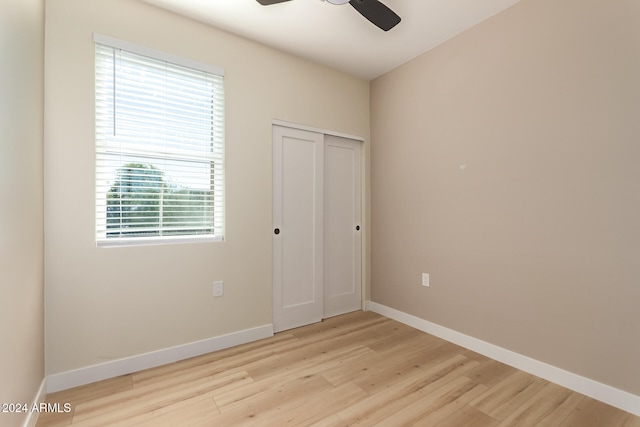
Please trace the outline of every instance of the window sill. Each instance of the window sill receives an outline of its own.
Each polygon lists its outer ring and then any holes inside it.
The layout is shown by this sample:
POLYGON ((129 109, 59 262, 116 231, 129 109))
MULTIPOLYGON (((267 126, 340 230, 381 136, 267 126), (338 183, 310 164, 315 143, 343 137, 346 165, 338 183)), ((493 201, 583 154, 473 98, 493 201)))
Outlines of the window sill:
POLYGON ((220 242, 224 241, 223 237, 219 236, 205 235, 207 236, 170 236, 154 237, 112 238, 97 240, 95 245, 100 248, 138 246, 161 245, 193 243, 203 243, 220 242))

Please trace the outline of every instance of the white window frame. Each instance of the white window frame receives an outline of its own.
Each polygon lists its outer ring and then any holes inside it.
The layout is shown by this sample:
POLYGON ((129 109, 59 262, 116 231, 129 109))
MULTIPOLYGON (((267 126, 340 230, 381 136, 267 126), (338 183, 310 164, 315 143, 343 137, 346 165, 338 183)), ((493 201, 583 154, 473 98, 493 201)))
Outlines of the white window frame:
MULTIPOLYGON (((220 172, 215 177, 215 189, 223 194, 216 197, 216 208, 213 213, 215 225, 213 234, 178 235, 162 236, 147 236, 107 237, 107 192, 101 192, 98 188, 106 188, 105 182, 100 182, 97 160, 100 150, 104 150, 108 143, 98 143, 98 133, 96 132, 96 179, 95 183, 96 195, 96 246, 101 247, 142 245, 202 242, 218 242, 224 240, 224 201, 225 197, 224 180, 224 129, 221 140, 216 140, 216 171, 220 172)), ((99 34, 93 34, 93 40, 95 44, 102 45, 173 64, 209 73, 220 77, 224 77, 224 69, 148 48, 99 34)), ((137 150, 135 144, 129 143, 124 151, 134 155, 137 150)), ((224 128, 224 116, 220 125, 224 128)), ((175 153, 184 159, 183 154, 175 153)), ((167 160, 172 160, 170 154, 167 160)), ((96 121, 96 131, 98 126, 96 121)))

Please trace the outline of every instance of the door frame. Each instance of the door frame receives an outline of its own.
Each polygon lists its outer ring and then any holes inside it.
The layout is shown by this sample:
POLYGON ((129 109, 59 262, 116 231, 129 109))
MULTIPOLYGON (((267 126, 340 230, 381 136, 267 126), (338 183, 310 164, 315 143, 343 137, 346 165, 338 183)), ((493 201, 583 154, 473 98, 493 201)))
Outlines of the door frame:
POLYGON ((334 136, 355 140, 363 143, 365 142, 365 138, 361 136, 358 136, 340 132, 328 130, 320 128, 304 125, 286 121, 276 119, 272 119, 272 128, 274 125, 277 126, 286 127, 295 129, 302 130, 334 136))

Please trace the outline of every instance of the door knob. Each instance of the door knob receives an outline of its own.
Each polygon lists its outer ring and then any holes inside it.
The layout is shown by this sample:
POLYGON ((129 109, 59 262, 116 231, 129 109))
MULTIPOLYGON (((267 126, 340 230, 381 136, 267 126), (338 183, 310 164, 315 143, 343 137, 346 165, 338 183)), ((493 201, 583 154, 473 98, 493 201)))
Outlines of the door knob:
POLYGON ((280 233, 280 229, 279 228, 275 228, 274 230, 274 234, 278 235, 280 233))
POLYGON ((360 230, 360 226, 358 224, 356 227, 356 231, 359 231, 360 230))

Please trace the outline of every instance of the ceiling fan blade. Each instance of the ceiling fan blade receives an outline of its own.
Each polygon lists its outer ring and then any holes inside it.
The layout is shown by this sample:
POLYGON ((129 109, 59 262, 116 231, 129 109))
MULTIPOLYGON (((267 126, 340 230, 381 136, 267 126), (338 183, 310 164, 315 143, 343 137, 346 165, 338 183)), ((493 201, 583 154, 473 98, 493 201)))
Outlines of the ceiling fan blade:
POLYGON ((358 12, 375 25, 385 31, 388 31, 399 23, 401 19, 398 15, 386 6, 377 0, 350 0, 349 2, 358 12))
POLYGON ((258 3, 264 6, 280 3, 288 1, 291 1, 289 0, 257 0, 258 3))

